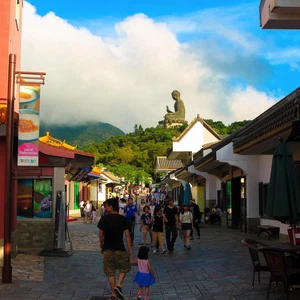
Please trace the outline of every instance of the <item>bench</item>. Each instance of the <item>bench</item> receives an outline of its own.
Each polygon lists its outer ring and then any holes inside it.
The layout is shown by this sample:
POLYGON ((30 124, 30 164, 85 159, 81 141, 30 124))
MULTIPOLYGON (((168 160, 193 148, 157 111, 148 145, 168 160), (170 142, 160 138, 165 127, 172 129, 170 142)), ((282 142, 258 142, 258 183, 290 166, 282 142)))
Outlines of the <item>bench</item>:
POLYGON ((273 235, 278 235, 279 237, 280 228, 276 226, 268 225, 259 225, 256 227, 260 230, 257 236, 259 237, 261 233, 266 232, 269 236, 269 241, 273 235))

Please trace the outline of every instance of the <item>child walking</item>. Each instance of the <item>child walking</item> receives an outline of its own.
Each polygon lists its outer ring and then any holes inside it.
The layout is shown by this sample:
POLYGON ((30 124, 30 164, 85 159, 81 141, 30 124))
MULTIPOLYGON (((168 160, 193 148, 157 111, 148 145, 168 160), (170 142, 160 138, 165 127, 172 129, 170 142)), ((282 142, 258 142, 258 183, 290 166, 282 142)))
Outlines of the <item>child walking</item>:
POLYGON ((137 264, 138 266, 138 271, 133 281, 139 285, 138 290, 137 296, 136 297, 137 299, 141 299, 142 295, 142 291, 145 287, 145 291, 144 300, 150 300, 149 295, 149 287, 155 283, 155 274, 153 269, 152 268, 148 259, 149 252, 149 248, 146 246, 141 246, 139 249, 138 255, 138 259, 132 261, 132 264, 137 264))
POLYGON ((193 218, 192 213, 187 209, 189 209, 188 205, 185 204, 183 207, 183 211, 180 215, 180 222, 181 228, 183 232, 183 236, 184 246, 187 250, 190 250, 191 249, 190 242, 190 235, 192 227, 193 218))
POLYGON ((166 253, 166 249, 164 248, 163 239, 163 233, 165 225, 164 222, 163 213, 161 209, 157 211, 155 216, 154 217, 154 222, 152 232, 152 240, 154 248, 153 253, 155 253, 159 252, 159 247, 160 247, 162 252, 160 253, 164 254, 166 253))

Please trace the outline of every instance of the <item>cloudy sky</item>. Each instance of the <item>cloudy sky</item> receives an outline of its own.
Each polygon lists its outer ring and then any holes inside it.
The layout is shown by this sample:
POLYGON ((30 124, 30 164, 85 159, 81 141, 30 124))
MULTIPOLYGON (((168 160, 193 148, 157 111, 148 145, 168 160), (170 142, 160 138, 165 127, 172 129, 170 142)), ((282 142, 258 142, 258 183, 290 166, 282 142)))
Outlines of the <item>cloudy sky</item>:
POLYGON ((42 118, 53 123, 83 123, 89 121, 98 121, 111 123, 126 132, 132 131, 135 124, 140 124, 144 127, 156 126, 159 120, 163 119, 166 106, 173 107, 174 102, 171 97, 171 92, 175 89, 179 90, 186 107, 186 119, 190 122, 198 113, 202 117, 222 121, 226 124, 237 120, 252 119, 298 87, 300 74, 300 31, 262 30, 259 25, 258 1, 222 0, 116 0, 112 1, 96 0, 83 1, 79 0, 54 0, 50 1, 30 0, 24 3, 23 18, 22 70, 47 72, 46 84, 42 89, 42 118))

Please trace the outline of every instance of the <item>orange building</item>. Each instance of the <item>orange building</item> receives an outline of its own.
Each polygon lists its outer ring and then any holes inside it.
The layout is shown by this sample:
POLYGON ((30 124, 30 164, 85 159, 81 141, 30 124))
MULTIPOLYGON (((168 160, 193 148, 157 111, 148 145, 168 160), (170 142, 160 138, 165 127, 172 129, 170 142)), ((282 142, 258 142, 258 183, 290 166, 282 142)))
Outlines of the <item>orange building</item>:
MULTIPOLYGON (((12 160, 12 179, 11 212, 11 246, 12 256, 17 254, 18 250, 34 248, 51 248, 53 240, 53 232, 55 217, 55 208, 57 191, 66 191, 68 196, 68 188, 65 184, 65 179, 72 181, 74 186, 80 185, 80 193, 88 195, 87 184, 82 184, 94 161, 94 155, 79 150, 52 137, 48 134, 39 140, 38 157, 38 166, 17 166, 17 128, 19 120, 19 85, 16 84, 15 94, 16 100, 14 104, 15 108, 14 123, 14 148, 12 160)), ((8 219, 4 214, 6 168, 5 167, 7 158, 6 151, 6 108, 8 88, 8 75, 9 55, 13 53, 16 57, 16 72, 20 71, 22 14, 23 0, 0 0, 0 18, 1 22, 0 33, 0 266, 2 264, 4 237, 4 220, 8 219)))
MULTIPOLYGON (((0 124, 0 221, 0 258, 2 257, 3 253, 2 249, 4 236, 4 230, 3 221, 5 217, 4 214, 4 197, 5 175, 5 163, 6 159, 5 146, 5 135, 6 129, 5 122, 7 90, 8 86, 8 70, 9 54, 16 54, 16 69, 20 70, 21 48, 22 11, 23 5, 23 0, 0 0, 0 18, 1 22, 0 37, 0 107, 1 111, 0 124)), ((17 97, 15 105, 16 111, 18 107, 19 86, 16 86, 16 97, 17 97)), ((15 232, 16 228, 16 221, 14 218, 12 226, 12 231, 15 232)), ((15 122, 18 120, 15 117, 15 122)))

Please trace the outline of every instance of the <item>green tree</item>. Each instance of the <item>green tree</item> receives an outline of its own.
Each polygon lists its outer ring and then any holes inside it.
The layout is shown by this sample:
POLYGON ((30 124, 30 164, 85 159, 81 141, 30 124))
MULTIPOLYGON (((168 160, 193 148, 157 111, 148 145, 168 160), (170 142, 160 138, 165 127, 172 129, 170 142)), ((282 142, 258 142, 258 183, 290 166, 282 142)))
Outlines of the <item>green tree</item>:
POLYGON ((109 166, 108 165, 107 169, 112 172, 116 175, 124 178, 125 186, 126 190, 128 187, 129 183, 133 183, 136 184, 141 180, 148 184, 151 179, 151 175, 143 170, 144 169, 128 164, 114 164, 109 166))

